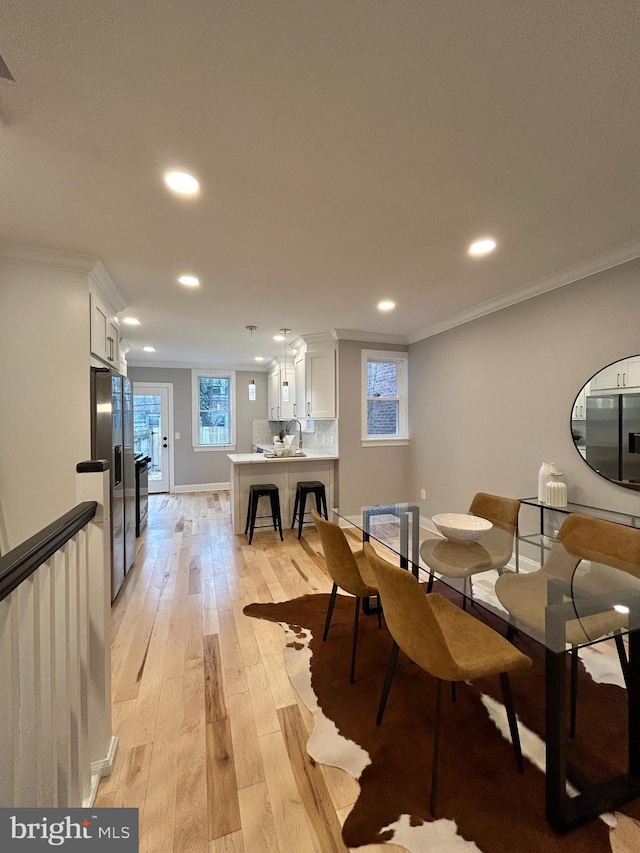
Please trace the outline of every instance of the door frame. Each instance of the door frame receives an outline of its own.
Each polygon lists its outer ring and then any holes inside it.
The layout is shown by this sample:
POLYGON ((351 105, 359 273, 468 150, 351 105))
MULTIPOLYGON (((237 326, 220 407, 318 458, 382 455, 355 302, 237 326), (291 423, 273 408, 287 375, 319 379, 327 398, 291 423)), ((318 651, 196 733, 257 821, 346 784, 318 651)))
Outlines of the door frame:
POLYGON ((152 394, 155 390, 167 390, 168 421, 167 432, 169 439, 168 454, 169 462, 168 466, 169 470, 169 493, 174 493, 174 444, 175 440, 174 423, 173 390, 173 383, 154 382, 133 380, 134 406, 135 404, 135 396, 138 392, 137 388, 148 388, 152 394))

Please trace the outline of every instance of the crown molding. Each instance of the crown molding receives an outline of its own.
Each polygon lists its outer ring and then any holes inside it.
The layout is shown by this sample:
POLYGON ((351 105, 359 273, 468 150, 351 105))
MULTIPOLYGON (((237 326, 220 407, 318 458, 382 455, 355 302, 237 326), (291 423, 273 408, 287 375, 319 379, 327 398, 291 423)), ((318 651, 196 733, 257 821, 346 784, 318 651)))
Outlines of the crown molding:
POLYGON ((111 304, 117 313, 122 312, 125 308, 127 303, 101 261, 98 259, 92 268, 89 272, 90 277, 111 304))
POLYGON ((229 371, 239 371, 249 373, 266 373, 268 370, 268 366, 254 367, 250 365, 242 364, 197 363, 186 362, 154 361, 141 361, 127 358, 127 366, 139 368, 162 369, 206 370, 229 371))
POLYGON ((89 274, 99 260, 94 256, 59 250, 55 250, 14 243, 0 242, 0 259, 12 263, 45 267, 89 274))
POLYGON ((122 311, 127 303, 108 273, 101 260, 91 255, 5 242, 0 242, 0 260, 10 263, 28 266, 33 266, 79 273, 88 275, 112 305, 116 312, 122 311))
POLYGON ((580 262, 559 272, 553 273, 538 280, 481 303, 422 330, 407 336, 408 343, 412 344, 427 338, 495 312, 559 288, 636 259, 640 256, 640 240, 635 240, 614 249, 580 262))
POLYGON ((335 340, 347 340, 376 343, 399 344, 405 345, 409 342, 407 337, 404 335, 370 332, 357 330, 333 329, 331 333, 335 340))

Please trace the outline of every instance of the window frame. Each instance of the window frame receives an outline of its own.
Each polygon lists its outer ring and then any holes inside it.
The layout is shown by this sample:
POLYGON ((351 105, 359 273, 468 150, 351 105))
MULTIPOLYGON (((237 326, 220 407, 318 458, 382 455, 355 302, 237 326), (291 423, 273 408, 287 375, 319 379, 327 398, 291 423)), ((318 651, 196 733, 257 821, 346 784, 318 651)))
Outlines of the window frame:
POLYGON ((408 353, 404 351, 374 350, 363 349, 361 353, 361 443, 362 447, 401 445, 409 445, 408 398, 408 353), (368 363, 375 362, 395 362, 397 369, 397 397, 374 398, 378 400, 398 400, 398 433, 386 435, 369 435, 367 431, 367 411, 369 399, 367 392, 368 388, 368 363))
POLYGON ((235 450, 236 444, 236 372, 232 370, 192 369, 191 374, 192 418, 192 447, 195 452, 220 451, 228 452, 235 450), (200 408, 199 404, 200 388, 200 378, 229 379, 229 436, 230 440, 228 444, 201 444, 199 440, 200 408))

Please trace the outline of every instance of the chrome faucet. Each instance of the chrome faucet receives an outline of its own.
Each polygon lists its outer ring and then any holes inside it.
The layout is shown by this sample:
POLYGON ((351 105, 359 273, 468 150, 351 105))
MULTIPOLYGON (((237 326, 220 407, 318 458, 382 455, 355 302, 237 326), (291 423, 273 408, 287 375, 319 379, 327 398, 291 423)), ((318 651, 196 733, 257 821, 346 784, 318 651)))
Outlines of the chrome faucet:
POLYGON ((289 427, 294 423, 298 425, 299 433, 298 450, 302 452, 302 429, 300 421, 294 418, 289 421, 286 425, 285 430, 285 434, 289 434, 289 427))

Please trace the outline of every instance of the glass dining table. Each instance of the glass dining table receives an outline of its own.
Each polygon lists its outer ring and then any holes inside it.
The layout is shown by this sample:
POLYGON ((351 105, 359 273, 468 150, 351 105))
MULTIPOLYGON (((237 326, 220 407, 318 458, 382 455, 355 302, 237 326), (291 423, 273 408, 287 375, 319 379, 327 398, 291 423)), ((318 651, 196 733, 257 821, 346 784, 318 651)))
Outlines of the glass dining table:
MULTIPOLYGON (((388 558, 414 574, 428 592, 435 580, 458 593, 466 609, 482 618, 483 610, 502 620, 507 637, 523 633, 544 647, 545 683, 546 818, 552 827, 560 833, 640 796, 640 565, 623 568, 597 561, 593 553, 585 560, 559 541, 554 542, 543 567, 534 566, 525 571, 514 556, 504 569, 481 571, 469 577, 449 577, 431 569, 419 556, 423 540, 434 539, 425 502, 417 501, 375 505, 338 507, 332 510, 342 527, 356 528, 363 541, 372 540, 388 549, 388 558), (567 659, 568 652, 577 677, 578 649, 615 639, 627 688, 628 712, 627 772, 604 779, 590 779, 569 758, 567 659), (471 601, 476 608, 466 607, 471 601)), ((430 562, 438 566, 442 560, 464 566, 479 553, 483 541, 460 543, 444 538, 429 547, 430 562)))

